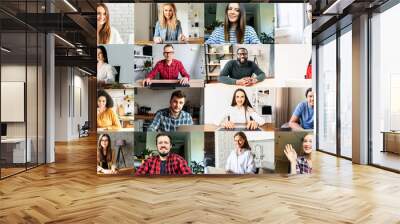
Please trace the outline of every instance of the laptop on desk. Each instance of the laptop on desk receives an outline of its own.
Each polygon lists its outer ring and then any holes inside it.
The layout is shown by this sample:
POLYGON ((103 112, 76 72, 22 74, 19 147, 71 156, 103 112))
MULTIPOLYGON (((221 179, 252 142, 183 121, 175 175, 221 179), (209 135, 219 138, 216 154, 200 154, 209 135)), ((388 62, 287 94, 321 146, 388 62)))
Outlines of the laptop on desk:
POLYGON ((151 89, 169 89, 182 88, 188 88, 191 86, 188 84, 180 84, 179 82, 173 83, 155 82, 150 83, 152 84, 145 86, 151 89))
POLYGON ((235 124, 235 128, 231 129, 228 129, 224 127, 220 127, 215 130, 218 131, 237 131, 235 132, 244 131, 261 131, 263 130, 258 127, 257 128, 252 130, 247 128, 245 124, 235 124))

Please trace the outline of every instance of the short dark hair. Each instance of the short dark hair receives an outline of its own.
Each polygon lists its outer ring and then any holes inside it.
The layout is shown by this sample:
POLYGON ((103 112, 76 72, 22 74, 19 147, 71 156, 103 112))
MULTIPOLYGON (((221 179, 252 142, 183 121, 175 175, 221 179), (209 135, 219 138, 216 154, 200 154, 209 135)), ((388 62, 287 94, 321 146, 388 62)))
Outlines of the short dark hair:
POLYGON ((165 48, 170 47, 174 49, 173 45, 171 44, 166 44, 166 46, 165 44, 163 48, 165 51, 165 48))
POLYGON ((108 59, 107 52, 105 47, 101 45, 97 46, 98 49, 100 49, 103 55, 104 61, 106 63, 108 63, 108 59))
POLYGON ((177 90, 175 91, 171 94, 170 102, 174 97, 181 98, 186 98, 186 96, 181 90, 177 90))
POLYGON ((106 107, 108 108, 112 108, 113 106, 113 101, 111 97, 105 90, 101 89, 102 90, 98 90, 97 95, 97 99, 102 96, 106 98, 106 107))
POLYGON ((312 92, 312 88, 308 88, 305 93, 306 98, 308 94, 310 92, 312 92))
POLYGON ((172 139, 170 135, 165 133, 160 133, 156 135, 156 144, 157 146, 158 138, 162 136, 167 136, 169 138, 171 146, 172 144, 172 139))
POLYGON ((236 52, 237 54, 239 51, 240 50, 245 50, 248 54, 248 50, 247 49, 243 47, 239 47, 236 52))

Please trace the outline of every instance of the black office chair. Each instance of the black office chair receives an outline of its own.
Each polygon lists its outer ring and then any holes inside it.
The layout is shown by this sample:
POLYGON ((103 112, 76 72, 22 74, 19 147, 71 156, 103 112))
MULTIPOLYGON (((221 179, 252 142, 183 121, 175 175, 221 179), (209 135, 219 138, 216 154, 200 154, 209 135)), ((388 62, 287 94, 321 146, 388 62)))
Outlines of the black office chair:
POLYGON ((89 134, 90 125, 89 121, 85 121, 85 122, 81 127, 78 123, 78 126, 79 138, 83 137, 87 137, 89 134))

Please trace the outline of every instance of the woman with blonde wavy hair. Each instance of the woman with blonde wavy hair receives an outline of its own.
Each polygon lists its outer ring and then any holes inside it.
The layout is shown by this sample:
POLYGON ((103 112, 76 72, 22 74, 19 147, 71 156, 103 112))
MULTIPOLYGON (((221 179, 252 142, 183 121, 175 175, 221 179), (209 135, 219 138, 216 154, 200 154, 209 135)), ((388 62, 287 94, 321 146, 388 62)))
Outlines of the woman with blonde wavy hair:
POLYGON ((174 3, 165 3, 160 6, 159 11, 158 20, 156 24, 154 36, 154 43, 161 43, 167 41, 185 41, 186 37, 182 33, 182 28, 180 22, 177 18, 177 11, 176 7, 174 3))
POLYGON ((99 3, 97 6, 97 44, 123 44, 123 42, 118 31, 113 27, 110 24, 110 17, 108 7, 103 3, 99 3))

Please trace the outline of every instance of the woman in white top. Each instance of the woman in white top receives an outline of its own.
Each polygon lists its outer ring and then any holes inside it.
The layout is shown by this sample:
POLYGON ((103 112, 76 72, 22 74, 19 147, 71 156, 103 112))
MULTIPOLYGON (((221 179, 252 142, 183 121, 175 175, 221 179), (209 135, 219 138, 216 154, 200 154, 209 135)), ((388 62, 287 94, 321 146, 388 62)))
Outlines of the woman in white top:
POLYGON ((107 52, 104 46, 98 46, 97 49, 97 82, 102 84, 111 83, 115 82, 115 77, 113 76, 117 73, 115 70, 112 66, 108 64, 108 61, 107 52))
POLYGON ((242 89, 238 89, 234 92, 231 107, 226 111, 226 115, 221 125, 227 129, 234 129, 236 124, 245 124, 247 129, 253 130, 265 124, 265 120, 260 116, 256 112, 253 108, 247 96, 245 91, 242 89))
POLYGON ((254 174, 256 170, 254 159, 246 136, 243 132, 239 132, 234 135, 234 139, 235 149, 231 151, 231 152, 227 160, 225 168, 226 172, 230 174, 254 174))
POLYGON ((97 5, 97 44, 123 44, 123 42, 118 31, 110 25, 110 18, 109 11, 107 7, 104 3, 101 3, 97 5))

